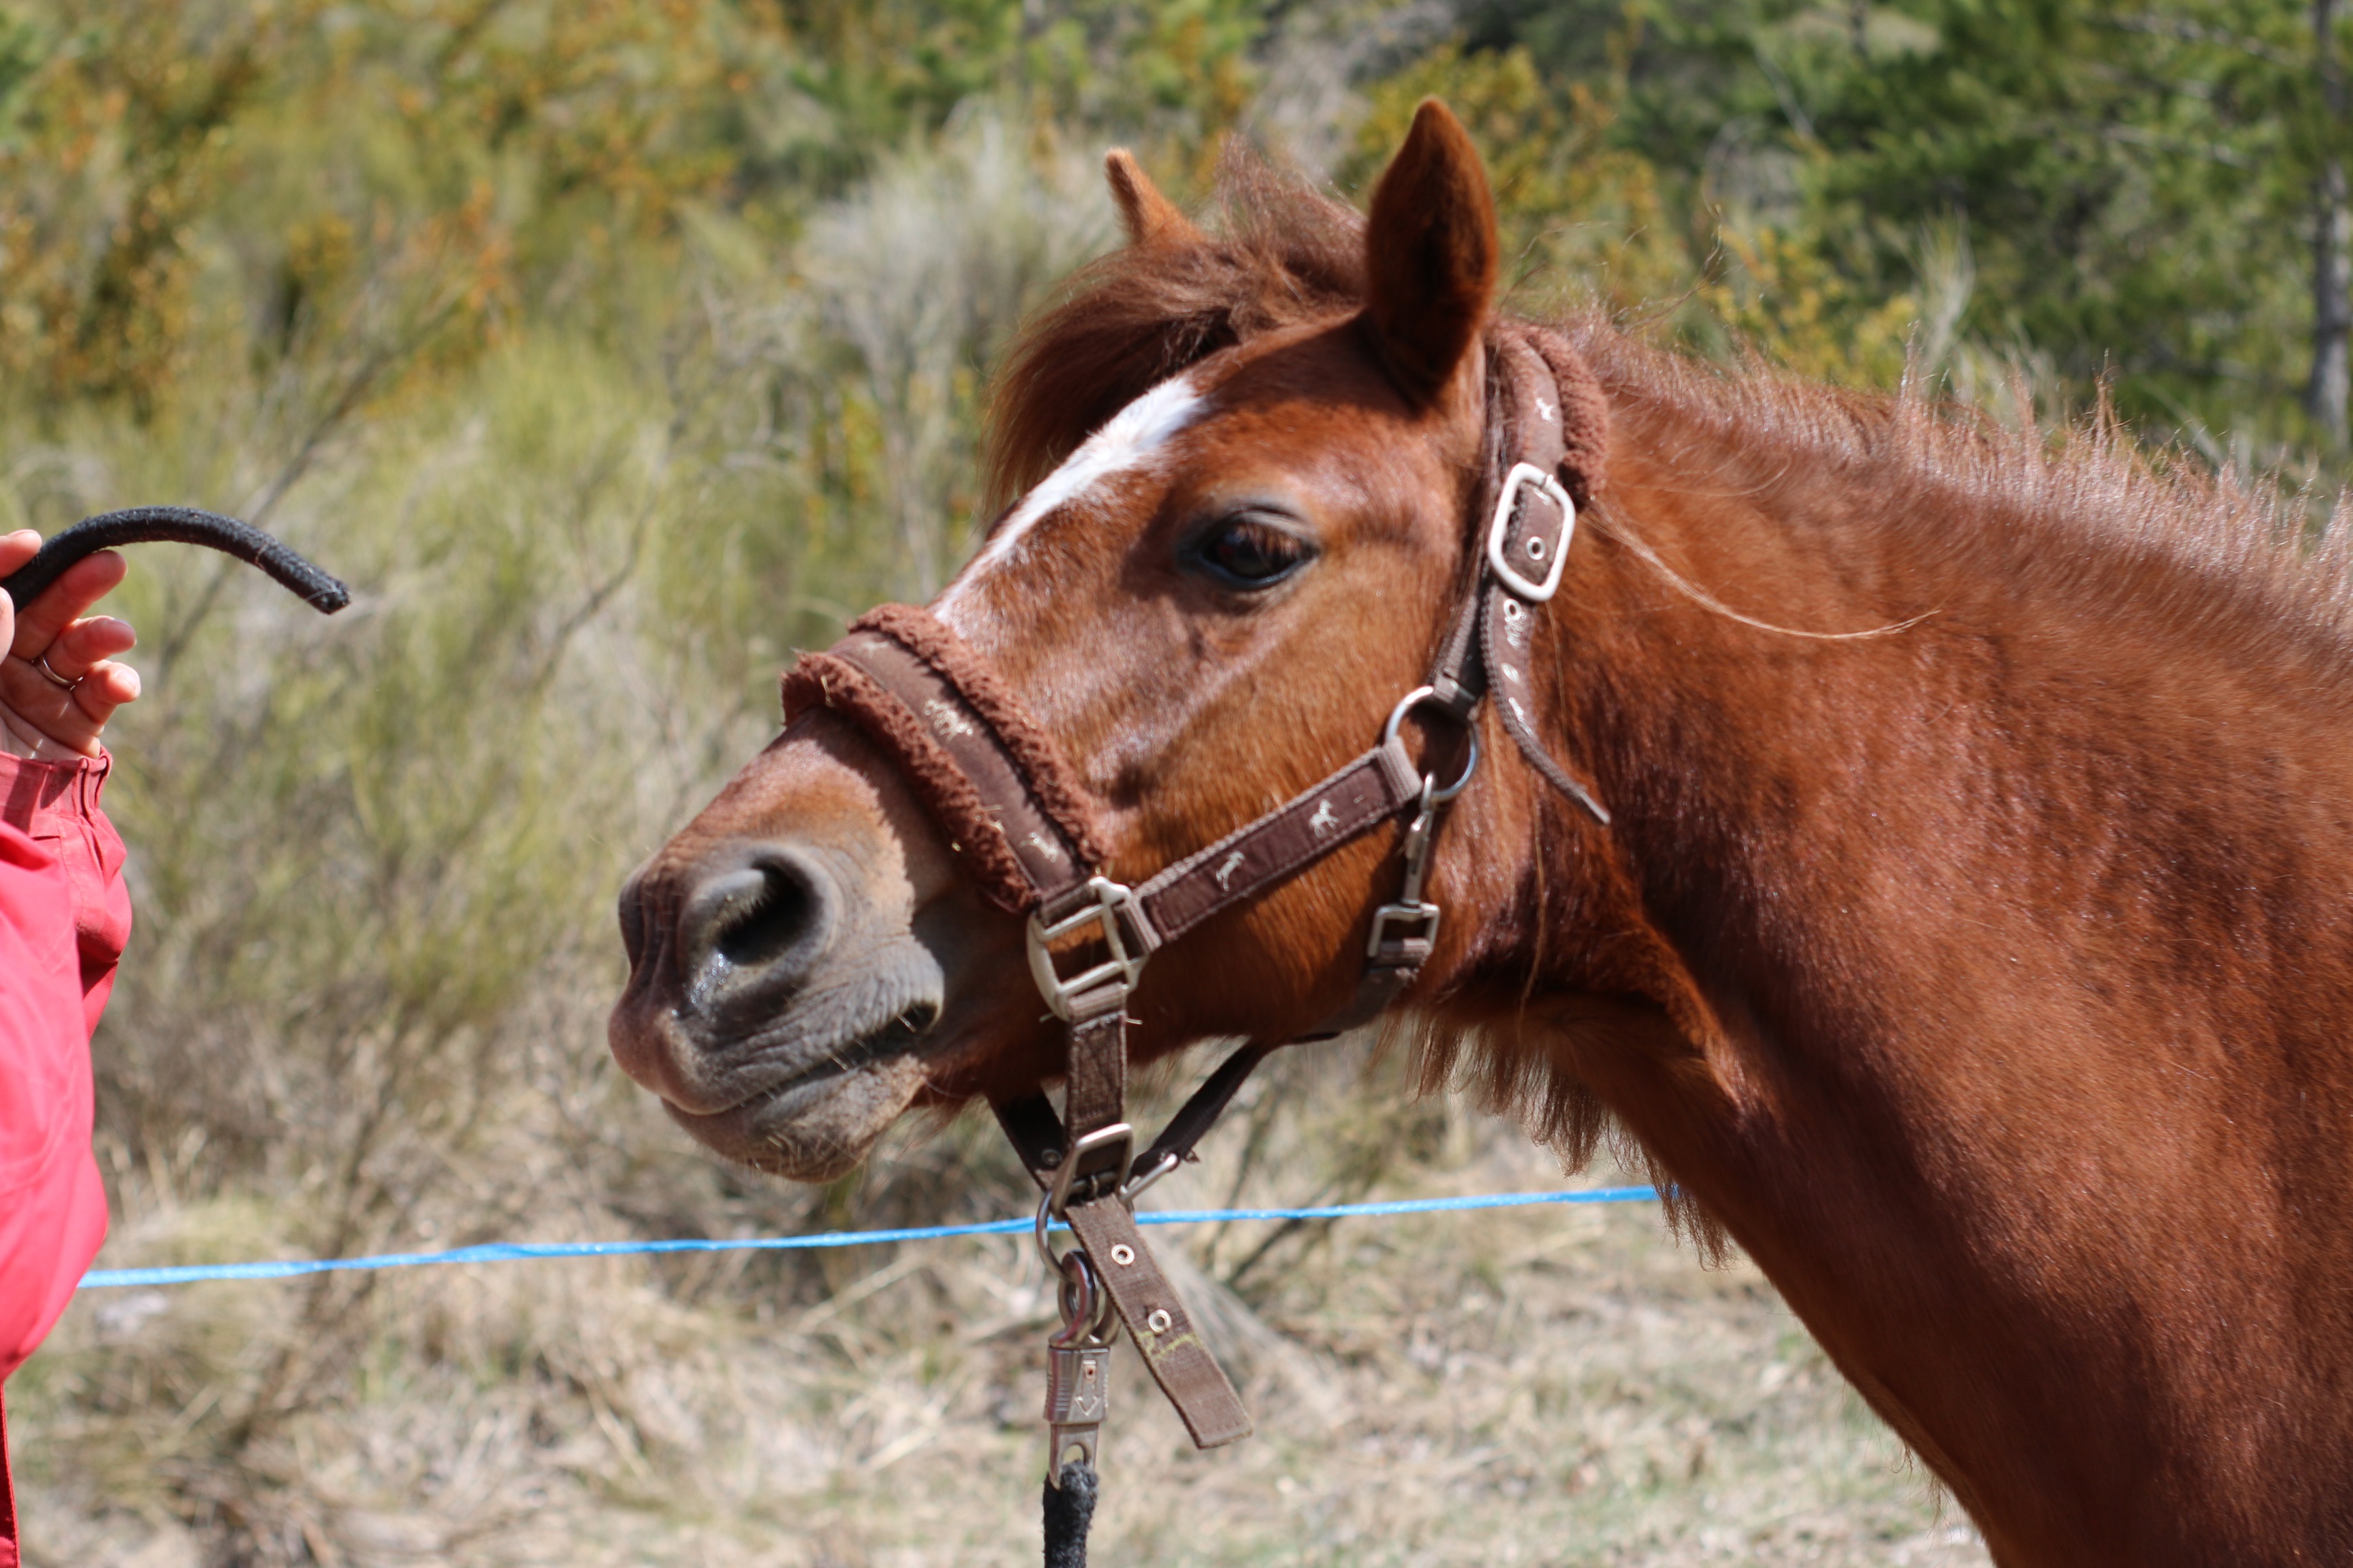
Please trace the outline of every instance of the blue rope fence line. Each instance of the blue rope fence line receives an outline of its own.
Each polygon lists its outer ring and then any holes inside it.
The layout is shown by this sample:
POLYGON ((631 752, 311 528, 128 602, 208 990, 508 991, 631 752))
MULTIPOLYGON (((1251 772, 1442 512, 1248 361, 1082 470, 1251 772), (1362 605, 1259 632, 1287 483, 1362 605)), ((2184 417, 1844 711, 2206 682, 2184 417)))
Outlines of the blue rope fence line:
MULTIPOLYGON (((1035 1219, 1024 1217, 986 1223, 737 1239, 689 1239, 542 1244, 492 1243, 427 1253, 399 1253, 354 1258, 91 1270, 79 1283, 81 1289, 190 1284, 201 1281, 272 1279, 338 1271, 364 1271, 427 1266, 749 1250, 800 1250, 1029 1232, 1035 1219)), ((1653 1186, 1641 1185, 1569 1191, 1504 1194, 1306 1207, 1187 1211, 1139 1211, 1138 1225, 1165 1226, 1222 1222, 1334 1219, 1556 1205, 1649 1202, 1660 1196, 1653 1186)))

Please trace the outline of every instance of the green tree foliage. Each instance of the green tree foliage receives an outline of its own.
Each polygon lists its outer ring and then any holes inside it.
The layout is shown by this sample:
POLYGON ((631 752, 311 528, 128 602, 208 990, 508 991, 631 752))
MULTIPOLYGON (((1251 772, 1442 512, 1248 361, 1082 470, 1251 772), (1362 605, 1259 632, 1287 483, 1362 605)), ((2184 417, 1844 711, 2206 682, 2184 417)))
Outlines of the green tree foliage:
POLYGON ((2036 343, 2079 382, 2112 369, 2124 412, 2156 420, 2187 417, 2222 426, 2251 402, 2284 434, 2310 348, 2297 318, 2306 310, 2311 184, 2310 44, 2296 32, 2300 8, 2240 4, 2151 9, 2011 0, 1934 10, 1935 45, 1859 56, 1850 68, 1827 71, 1815 127, 1824 150, 1816 188, 1853 235, 1858 265, 1900 269, 1909 232, 1943 221, 1967 225, 1980 280, 1971 324, 2036 343))
POLYGON ((2122 412, 2156 430, 2236 431, 2263 442, 2339 442, 2342 433, 2312 429, 2298 408, 2311 353, 2314 190, 2320 162, 2347 141, 2319 96, 2311 11, 2281 0, 1938 0, 1593 5, 1495 0, 1465 12, 1474 48, 1524 51, 1559 104, 1598 81, 1617 82, 1610 142, 1651 164, 1694 275, 1716 280, 1710 301, 1767 349, 1812 372, 1837 371, 1823 350, 1849 338, 1848 374, 1887 381, 1886 331, 1948 282, 1927 264, 1965 245, 1976 282, 1957 331, 2046 363, 2080 401, 2105 377, 2122 412))
MULTIPOLYGON (((378 378, 459 363, 530 313, 610 323, 634 275, 672 265, 694 209, 723 213, 773 245, 969 102, 1061 136, 1136 139, 1179 187, 1198 186, 1299 17, 1234 0, 1139 7, 1113 1, 892 0, 886 4, 428 0, 355 9, 293 0, 242 7, 174 0, 18 3, 0 37, 0 369, 53 396, 168 396, 200 353, 286 357, 364 341, 378 378)), ((1728 347, 1725 328, 1799 369, 1883 384, 1899 372, 1926 298, 1950 287, 1926 261, 1963 254, 1976 283, 1952 334, 2045 364, 2076 400, 2106 376, 2124 412, 2157 428, 2236 430, 2265 443, 2337 440, 2297 413, 2310 356, 2315 182, 2347 138, 2319 92, 2310 11, 2282 0, 1464 0, 1432 44, 1389 53, 1336 177, 1359 185, 1422 92, 1456 101, 1491 150, 1523 279, 1638 313, 1664 308, 1702 347, 1728 347)))
POLYGON ((143 410, 182 384, 197 353, 240 350, 269 358, 360 332, 406 364, 454 364, 528 314, 607 322, 628 308, 607 289, 675 260, 689 207, 720 208, 777 241, 894 151, 934 133, 960 104, 988 99, 1042 132, 1087 126, 1165 145, 1199 146, 1233 123, 1245 101, 1257 12, 1237 0, 1199 0, 1140 9, 1101 0, 1049 8, 988 0, 931 4, 725 4, 716 0, 417 0, 359 8, 290 0, 247 5, 189 0, 78 0, 0 9, 0 366, 57 396, 127 396, 143 410))

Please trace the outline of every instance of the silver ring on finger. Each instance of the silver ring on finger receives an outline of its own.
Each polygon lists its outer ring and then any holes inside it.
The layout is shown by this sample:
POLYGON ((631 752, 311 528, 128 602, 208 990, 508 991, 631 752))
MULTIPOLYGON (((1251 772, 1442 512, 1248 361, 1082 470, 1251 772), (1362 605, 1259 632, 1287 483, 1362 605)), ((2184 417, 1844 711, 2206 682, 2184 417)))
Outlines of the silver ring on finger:
POLYGON ((48 662, 46 652, 31 661, 37 671, 54 687, 68 692, 73 691, 79 683, 79 678, 69 679, 58 674, 48 662))

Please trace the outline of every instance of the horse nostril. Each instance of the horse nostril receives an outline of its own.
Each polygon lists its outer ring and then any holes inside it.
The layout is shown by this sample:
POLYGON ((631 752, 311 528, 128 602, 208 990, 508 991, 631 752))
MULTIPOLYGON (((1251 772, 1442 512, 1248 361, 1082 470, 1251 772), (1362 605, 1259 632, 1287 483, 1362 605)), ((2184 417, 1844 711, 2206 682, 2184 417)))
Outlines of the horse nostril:
POLYGON ((689 896, 680 934, 687 969, 697 985, 732 990, 734 984, 788 984, 801 978, 824 952, 831 923, 830 886, 820 870, 796 854, 765 846, 748 856, 749 863, 706 877, 689 896))
POLYGON ((763 966, 788 950, 807 933, 818 910, 818 897, 806 878, 784 868, 765 864, 751 873, 759 879, 747 901, 733 909, 718 931, 713 945, 720 955, 739 967, 763 966))

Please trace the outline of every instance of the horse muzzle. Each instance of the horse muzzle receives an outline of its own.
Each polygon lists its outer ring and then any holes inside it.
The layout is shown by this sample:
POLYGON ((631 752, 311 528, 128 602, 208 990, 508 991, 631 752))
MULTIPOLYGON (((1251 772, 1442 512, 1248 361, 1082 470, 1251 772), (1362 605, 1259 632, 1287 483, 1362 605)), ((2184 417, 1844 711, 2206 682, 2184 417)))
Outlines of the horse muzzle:
POLYGON ((914 932, 913 888, 889 873, 897 858, 860 831, 725 837, 693 847, 673 845, 630 879, 619 899, 620 927, 631 963, 630 982, 610 1017, 609 1042, 617 1062, 698 1139, 731 1158, 800 1180, 827 1178, 851 1165, 923 1088, 923 1055, 945 1001, 947 977, 936 955, 914 932))

